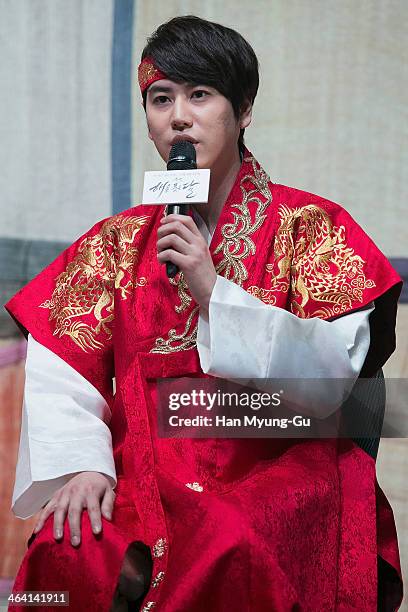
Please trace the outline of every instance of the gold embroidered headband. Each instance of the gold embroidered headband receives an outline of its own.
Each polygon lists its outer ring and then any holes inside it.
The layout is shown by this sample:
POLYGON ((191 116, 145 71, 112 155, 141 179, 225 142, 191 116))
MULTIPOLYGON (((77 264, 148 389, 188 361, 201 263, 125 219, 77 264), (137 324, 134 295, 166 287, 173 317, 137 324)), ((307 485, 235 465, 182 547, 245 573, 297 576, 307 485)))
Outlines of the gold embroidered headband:
POLYGON ((165 74, 158 69, 154 64, 152 59, 150 57, 146 57, 139 65, 138 70, 138 76, 139 84, 142 95, 147 88, 154 82, 158 80, 167 78, 165 74))

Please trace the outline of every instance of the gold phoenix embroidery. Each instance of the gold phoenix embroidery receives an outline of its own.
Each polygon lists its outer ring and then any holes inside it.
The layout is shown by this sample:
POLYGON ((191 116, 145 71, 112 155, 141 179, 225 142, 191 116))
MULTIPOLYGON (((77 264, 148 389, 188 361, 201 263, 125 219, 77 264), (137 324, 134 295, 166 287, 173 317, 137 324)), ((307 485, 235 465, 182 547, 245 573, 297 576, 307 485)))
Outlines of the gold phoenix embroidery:
POLYGON ((147 221, 149 217, 124 217, 117 215, 107 220, 96 235, 85 237, 79 245, 77 253, 64 272, 56 278, 56 285, 51 298, 39 306, 50 310, 50 321, 55 321, 54 335, 62 336, 67 335, 85 352, 101 349, 105 344, 96 338, 104 331, 108 340, 112 335, 110 325, 114 318, 114 289, 119 289, 122 299, 126 299, 133 287, 146 285, 145 277, 132 282, 131 275, 137 260, 138 250, 133 244, 136 235, 147 221), (82 318, 86 316, 92 316, 95 323, 85 323, 82 318), (118 250, 116 261, 113 255, 114 249, 118 250))
POLYGON ((276 302, 275 292, 287 292, 290 284, 293 297, 291 304, 292 312, 302 318, 307 318, 305 307, 310 300, 326 304, 312 314, 316 317, 327 318, 341 314, 349 309, 354 301, 362 302, 364 289, 375 287, 374 281, 366 278, 363 267, 366 262, 350 247, 346 247, 345 226, 334 226, 328 213, 323 209, 315 205, 309 205, 302 208, 292 209, 282 205, 279 209, 280 226, 277 232, 274 247, 274 264, 267 264, 266 269, 271 275, 271 285, 269 289, 252 286, 247 291, 270 305, 276 302))
MULTIPOLYGON (((248 276, 244 261, 250 254, 255 254, 256 250, 255 244, 250 236, 261 227, 266 217, 264 213, 272 200, 272 195, 269 185, 270 179, 263 169, 257 166, 256 160, 252 157, 245 158, 244 162, 251 163, 253 174, 248 173, 241 179, 240 184, 242 195, 242 201, 232 205, 234 222, 224 225, 221 230, 222 240, 215 250, 214 254, 222 252, 224 258, 214 267, 217 273, 241 286, 248 276), (257 206, 254 219, 252 219, 249 207, 250 202, 255 202, 257 206), (248 182, 254 186, 251 190, 247 188, 248 182), (265 199, 264 203, 259 196, 259 192, 265 199)), ((156 339, 155 347, 149 352, 164 354, 186 350, 196 346, 197 330, 198 326, 197 322, 191 331, 192 322, 200 307, 196 306, 189 315, 185 328, 181 334, 177 334, 175 329, 169 330, 167 339, 160 337, 156 339)), ((172 279, 171 283, 177 286, 180 303, 175 309, 177 313, 183 312, 190 304, 192 299, 188 292, 187 285, 182 274, 176 279, 172 279)))

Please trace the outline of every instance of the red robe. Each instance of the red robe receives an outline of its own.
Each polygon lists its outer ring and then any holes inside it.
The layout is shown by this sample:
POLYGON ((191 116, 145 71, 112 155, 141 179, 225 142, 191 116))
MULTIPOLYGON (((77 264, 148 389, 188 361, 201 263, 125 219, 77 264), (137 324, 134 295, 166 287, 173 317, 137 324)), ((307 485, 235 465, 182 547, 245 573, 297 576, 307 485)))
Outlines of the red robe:
MULTIPOLYGON (((325 610, 371 612, 377 607, 377 556, 381 557, 382 581, 386 581, 396 610, 402 587, 397 539, 392 510, 376 480, 374 460, 350 440, 278 439, 162 439, 157 436, 155 378, 203 376, 196 347, 198 311, 181 274, 170 282, 156 256, 157 227, 164 210, 154 206, 138 206, 96 224, 14 297, 6 307, 25 330, 82 374, 102 393, 112 408, 111 428, 118 482, 113 522, 103 521, 103 535, 93 536, 86 511, 82 517, 82 542, 78 550, 71 547, 67 524, 63 542, 53 541, 51 516, 28 550, 15 582, 14 590, 69 590, 72 610, 108 611, 127 544, 137 538, 151 547, 154 562, 152 584, 142 610, 201 612, 239 610, 288 612, 325 610), (112 394, 112 377, 116 375, 116 395, 112 394)), ((382 366, 395 347, 395 311, 402 282, 385 257, 343 208, 321 197, 272 182, 247 150, 240 171, 223 209, 209 249, 217 272, 268 304, 284 308, 302 318, 317 317, 327 319, 359 309, 374 300, 377 306, 370 319, 371 343, 362 374, 369 376, 382 366)))

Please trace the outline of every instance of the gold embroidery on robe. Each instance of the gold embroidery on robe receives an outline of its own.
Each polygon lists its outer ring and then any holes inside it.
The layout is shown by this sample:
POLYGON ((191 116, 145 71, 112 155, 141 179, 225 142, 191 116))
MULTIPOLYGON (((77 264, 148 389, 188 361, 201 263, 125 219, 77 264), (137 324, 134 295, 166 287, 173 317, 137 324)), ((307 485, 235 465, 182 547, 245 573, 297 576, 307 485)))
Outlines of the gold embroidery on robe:
POLYGON ((248 287, 248 292, 268 304, 274 304, 277 297, 271 294, 282 291, 287 293, 290 283, 292 296, 291 307, 292 312, 302 318, 307 318, 305 308, 310 300, 323 303, 322 307, 313 313, 314 317, 327 318, 341 314, 349 309, 355 301, 363 302, 363 290, 376 286, 374 281, 366 278, 363 267, 366 262, 350 247, 346 247, 345 226, 334 226, 328 213, 323 209, 315 205, 309 205, 302 208, 292 209, 283 205, 279 207, 280 226, 277 232, 274 247, 274 264, 268 264, 266 268, 271 274, 271 286, 267 289, 254 286, 248 287))
POLYGON ((163 556, 166 550, 167 546, 167 542, 165 538, 159 538, 156 542, 153 547, 153 557, 155 558, 159 558, 163 556))
POLYGON ((185 280, 184 275, 181 271, 175 278, 170 278, 169 281, 171 285, 177 286, 178 295, 180 300, 180 304, 175 306, 175 310, 177 313, 181 313, 185 311, 190 305, 192 301, 192 298, 188 291, 188 286, 185 280))
POLYGON ((51 298, 39 306, 50 310, 49 321, 55 321, 54 335, 62 336, 67 335, 85 352, 101 349, 105 345, 98 337, 103 331, 108 340, 112 337, 111 324, 114 318, 114 289, 119 290, 122 299, 126 299, 135 286, 142 286, 146 284, 146 278, 132 279, 132 273, 138 257, 138 250, 133 244, 136 235, 147 221, 149 217, 124 217, 117 215, 107 220, 102 226, 98 234, 85 237, 79 245, 77 254, 64 271, 56 279, 56 285, 51 298), (112 256, 116 248, 117 257, 112 256), (88 322, 82 321, 86 315, 88 322))
MULTIPOLYGON (((272 195, 269 185, 270 179, 263 169, 257 166, 256 160, 252 156, 244 159, 244 163, 251 163, 253 174, 247 174, 240 181, 242 200, 236 204, 232 204, 234 222, 225 224, 221 229, 222 240, 215 250, 214 254, 222 252, 224 258, 214 267, 217 273, 241 286, 248 276, 244 261, 250 254, 255 254, 256 246, 251 237, 262 225, 266 217, 265 212, 272 200, 272 195), (254 219, 252 219, 249 207, 250 202, 255 202, 257 206, 254 219), (260 200, 259 193, 264 197, 265 201, 260 200), (248 183, 252 184, 253 188, 248 188, 248 183)), ((192 320, 200 308, 196 305, 189 316, 184 330, 181 334, 177 334, 175 329, 169 330, 167 339, 160 337, 156 339, 155 345, 150 352, 166 354, 183 350, 187 350, 196 346, 198 320, 191 331, 192 320)), ((174 307, 177 313, 181 313, 187 309, 193 299, 189 295, 187 285, 181 273, 177 280, 173 279, 172 284, 177 285, 180 304, 174 307)))
POLYGON ((203 488, 198 482, 195 482, 191 483, 186 483, 186 485, 185 486, 197 492, 203 492, 203 488))
POLYGON ((165 574, 165 572, 164 571, 160 571, 155 577, 152 582, 152 588, 157 588, 164 578, 165 574))
POLYGON ((184 329, 181 334, 177 334, 177 330, 173 328, 168 331, 168 339, 160 338, 162 337, 156 339, 155 347, 149 352, 154 353, 167 354, 172 352, 176 352, 182 350, 187 350, 196 346, 197 333, 198 329, 197 323, 190 332, 190 329, 194 318, 200 308, 196 306, 189 315, 184 329))
POLYGON ((250 254, 254 255, 257 247, 251 237, 262 225, 266 217, 264 213, 272 200, 272 195, 269 185, 270 179, 263 169, 257 166, 254 157, 243 160, 252 164, 253 174, 245 175, 241 180, 240 186, 242 193, 242 202, 230 206, 238 212, 233 211, 234 222, 223 226, 221 232, 223 239, 215 250, 213 254, 223 253, 223 257, 216 268, 217 274, 221 274, 226 278, 241 286, 248 276, 244 261, 250 254), (248 206, 252 201, 258 204, 253 220, 248 206), (249 181, 254 185, 254 189, 247 189, 245 185, 249 181), (258 196, 259 192, 265 197, 265 203, 258 196))

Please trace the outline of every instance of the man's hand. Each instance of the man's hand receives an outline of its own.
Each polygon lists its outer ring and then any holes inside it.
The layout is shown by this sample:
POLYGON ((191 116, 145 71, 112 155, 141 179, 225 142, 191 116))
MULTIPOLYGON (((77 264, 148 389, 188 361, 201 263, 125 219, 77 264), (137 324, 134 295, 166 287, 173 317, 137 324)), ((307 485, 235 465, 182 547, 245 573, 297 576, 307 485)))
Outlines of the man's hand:
POLYGON ((80 543, 81 535, 81 515, 83 509, 87 508, 94 535, 102 531, 101 511, 104 517, 110 520, 112 516, 115 494, 107 477, 102 473, 88 471, 80 473, 70 479, 63 487, 59 489, 41 511, 34 533, 40 531, 49 516, 54 512, 54 526, 53 531, 55 539, 61 539, 63 535, 63 528, 67 512, 70 529, 71 543, 74 547, 80 543))
POLYGON ((193 299, 200 305, 208 317, 208 310, 211 294, 216 281, 216 273, 208 246, 191 217, 186 215, 171 214, 161 220, 161 225, 158 230, 158 240, 157 245, 159 262, 163 264, 168 261, 176 264, 183 273, 193 299))

